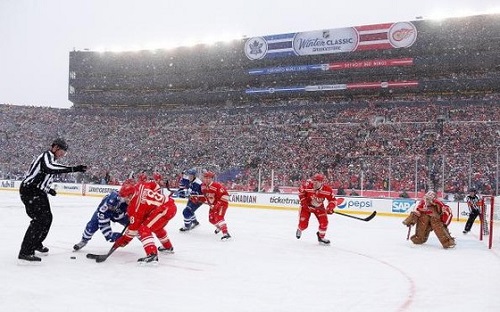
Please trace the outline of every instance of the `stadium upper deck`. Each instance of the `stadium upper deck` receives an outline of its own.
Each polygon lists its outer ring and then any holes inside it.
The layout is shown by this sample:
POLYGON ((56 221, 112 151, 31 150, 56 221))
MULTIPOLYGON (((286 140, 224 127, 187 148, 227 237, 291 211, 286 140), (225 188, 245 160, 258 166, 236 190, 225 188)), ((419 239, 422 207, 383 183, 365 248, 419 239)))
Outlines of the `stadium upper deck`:
POLYGON ((268 99, 307 98, 321 99, 335 97, 366 96, 370 97, 398 93, 419 94, 427 92, 433 93, 498 92, 500 87, 500 35, 500 14, 445 19, 441 21, 425 20, 339 28, 241 39, 226 43, 162 50, 118 53, 114 52, 70 51, 69 82, 69 99, 76 107, 109 106, 161 106, 189 104, 194 105, 216 105, 268 99))

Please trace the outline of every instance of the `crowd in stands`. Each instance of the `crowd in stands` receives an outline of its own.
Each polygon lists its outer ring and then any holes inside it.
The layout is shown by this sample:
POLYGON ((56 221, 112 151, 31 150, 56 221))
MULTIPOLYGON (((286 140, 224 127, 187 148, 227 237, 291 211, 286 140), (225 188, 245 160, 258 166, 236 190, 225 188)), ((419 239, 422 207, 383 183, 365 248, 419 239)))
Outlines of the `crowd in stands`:
MULTIPOLYGON (((366 100, 343 102, 326 101, 319 103, 306 100, 268 103, 256 103, 239 107, 152 109, 64 109, 20 106, 4 104, 0 106, 0 178, 20 179, 34 156, 46 149, 55 137, 65 137, 70 146, 65 162, 87 164, 91 167, 87 173, 76 176, 77 182, 106 183, 120 183, 132 172, 160 172, 174 185, 183 170, 193 167, 212 170, 218 173, 218 177, 231 189, 276 191, 279 187, 296 186, 303 180, 317 172, 323 172, 336 189, 392 190, 396 192, 423 190, 432 187, 451 193, 465 193, 469 187, 476 187, 484 194, 494 194, 497 188, 498 147, 500 143, 500 94, 460 98, 420 97, 393 98, 389 100, 366 100)), ((63 179, 75 179, 75 175, 69 175, 63 179)))

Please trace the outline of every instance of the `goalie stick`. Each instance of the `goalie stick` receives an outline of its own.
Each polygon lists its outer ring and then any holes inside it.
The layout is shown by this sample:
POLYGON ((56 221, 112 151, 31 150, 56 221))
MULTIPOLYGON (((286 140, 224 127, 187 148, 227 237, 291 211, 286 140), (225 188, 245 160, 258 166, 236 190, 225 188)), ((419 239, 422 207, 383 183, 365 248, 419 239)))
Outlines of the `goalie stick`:
POLYGON ((408 230, 406 240, 409 240, 411 231, 411 227, 413 226, 409 225, 408 228, 408 230))
POLYGON ((358 217, 348 214, 340 212, 334 211, 335 214, 338 214, 347 217, 355 219, 362 221, 366 221, 365 222, 369 221, 375 217, 377 212, 375 211, 372 212, 368 217, 362 218, 358 217))

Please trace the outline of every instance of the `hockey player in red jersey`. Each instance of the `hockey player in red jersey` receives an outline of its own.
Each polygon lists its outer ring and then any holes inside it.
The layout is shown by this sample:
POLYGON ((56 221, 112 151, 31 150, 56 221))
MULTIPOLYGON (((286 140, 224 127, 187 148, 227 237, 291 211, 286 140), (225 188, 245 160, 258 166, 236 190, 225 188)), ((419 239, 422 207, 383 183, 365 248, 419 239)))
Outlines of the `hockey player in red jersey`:
POLYGON ((147 256, 137 260, 141 263, 157 263, 158 259, 158 251, 170 253, 173 253, 173 247, 165 228, 168 222, 175 216, 177 209, 173 199, 169 196, 164 195, 159 192, 160 188, 156 182, 150 180, 133 184, 129 183, 123 185, 119 192, 120 197, 124 199, 128 204, 127 212, 129 216, 130 222, 128 228, 120 238, 116 240, 114 247, 125 247, 136 235, 141 240, 147 256), (158 238, 162 245, 157 250, 152 233, 158 238))
POLYGON ((328 218, 327 214, 332 214, 336 206, 336 199, 330 186, 325 184, 325 177, 321 174, 315 174, 312 179, 308 180, 299 187, 299 197, 300 203, 298 228, 296 232, 296 238, 300 239, 302 232, 308 227, 311 214, 314 214, 318 220, 319 224, 319 228, 317 233, 317 237, 320 244, 329 245, 331 240, 325 239, 325 235, 328 227, 328 218), (325 200, 329 203, 325 206, 325 200))
POLYGON ((216 226, 215 234, 222 232, 221 240, 227 240, 231 238, 227 228, 227 225, 224 217, 229 204, 229 195, 225 187, 220 183, 214 181, 215 173, 208 171, 203 174, 202 187, 201 186, 202 196, 196 194, 190 198, 194 203, 201 202, 208 204, 210 206, 209 215, 209 222, 216 226))

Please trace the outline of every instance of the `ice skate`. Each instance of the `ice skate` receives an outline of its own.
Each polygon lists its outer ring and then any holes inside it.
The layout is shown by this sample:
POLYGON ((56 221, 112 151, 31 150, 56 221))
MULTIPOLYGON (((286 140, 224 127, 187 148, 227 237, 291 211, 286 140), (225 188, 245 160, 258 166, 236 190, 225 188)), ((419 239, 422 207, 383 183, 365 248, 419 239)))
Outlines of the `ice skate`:
POLYGON ((42 245, 42 246, 35 249, 35 252, 42 256, 47 256, 49 251, 49 248, 46 247, 42 245))
POLYGON ((297 229, 296 232, 296 238, 299 239, 301 238, 302 231, 299 229, 297 229))
POLYGON ((19 254, 18 257, 18 264, 21 265, 36 265, 41 264, 41 258, 36 256, 33 254, 29 255, 19 254))
POLYGON ((189 231, 197 227, 198 225, 199 227, 199 222, 195 220, 188 226, 185 225, 185 226, 179 229, 182 233, 183 232, 189 231))
POLYGON ((321 238, 319 232, 315 233, 317 234, 318 242, 322 245, 330 245, 330 240, 323 238, 321 238))
POLYGON ((158 255, 156 254, 151 254, 145 257, 141 258, 140 258, 137 260, 140 265, 157 265, 158 263, 158 255))
POLYGON ((74 251, 77 251, 83 248, 88 242, 88 240, 82 239, 81 241, 73 246, 74 251))
POLYGON ((230 240, 231 236, 229 233, 224 234, 221 238, 221 241, 226 241, 230 240))
POLYGON ((221 230, 221 229, 217 227, 214 231, 214 234, 218 234, 221 230))
POLYGON ((165 254, 174 254, 174 249, 173 247, 169 248, 166 248, 162 246, 160 246, 159 248, 158 246, 158 251, 165 254))

